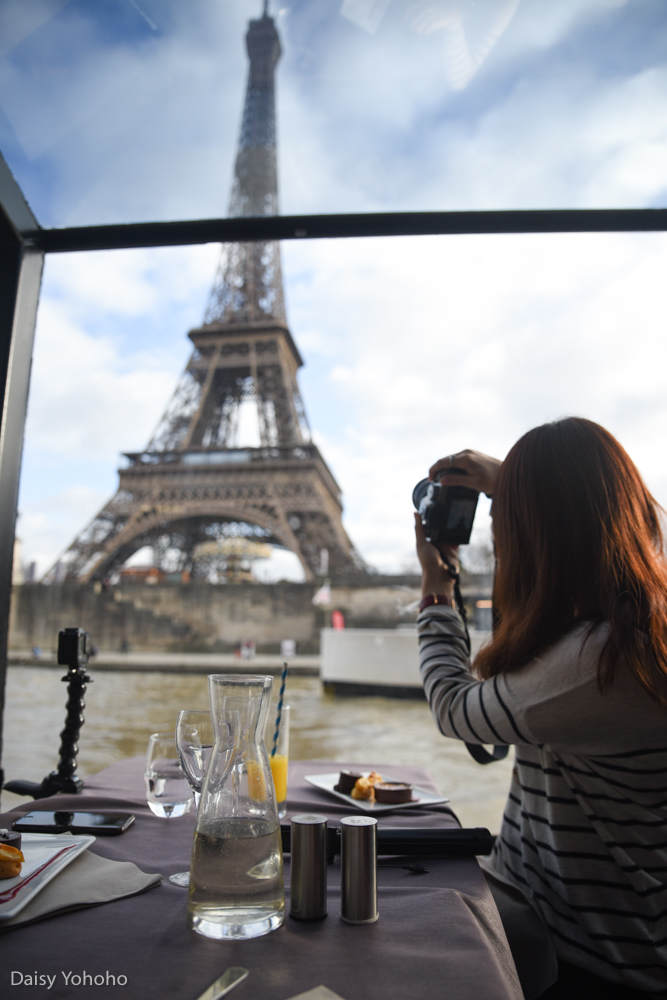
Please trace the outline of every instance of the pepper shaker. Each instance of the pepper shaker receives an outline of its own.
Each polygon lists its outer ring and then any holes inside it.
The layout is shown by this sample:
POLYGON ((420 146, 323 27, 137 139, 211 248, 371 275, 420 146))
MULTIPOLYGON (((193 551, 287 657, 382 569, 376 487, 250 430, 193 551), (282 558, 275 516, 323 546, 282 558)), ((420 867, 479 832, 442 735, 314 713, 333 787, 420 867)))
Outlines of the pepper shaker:
POLYGON ((377 851, 376 840, 377 820, 369 816, 357 816, 341 818, 341 917, 346 923, 361 924, 374 922, 378 919, 377 900, 377 878, 376 873, 377 851))

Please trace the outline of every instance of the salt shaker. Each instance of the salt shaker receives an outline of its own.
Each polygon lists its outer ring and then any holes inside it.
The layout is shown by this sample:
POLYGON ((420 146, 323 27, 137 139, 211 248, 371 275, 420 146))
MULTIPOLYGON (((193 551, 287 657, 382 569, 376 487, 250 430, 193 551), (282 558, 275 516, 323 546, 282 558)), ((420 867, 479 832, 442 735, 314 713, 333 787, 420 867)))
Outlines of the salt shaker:
POLYGON ((327 917, 327 820, 325 816, 314 814, 301 814, 291 818, 291 872, 290 917, 299 920, 319 920, 327 917))
POLYGON ((376 863, 377 857, 376 837, 377 821, 370 816, 356 816, 341 818, 341 917, 346 923, 361 924, 374 922, 378 919, 376 863))

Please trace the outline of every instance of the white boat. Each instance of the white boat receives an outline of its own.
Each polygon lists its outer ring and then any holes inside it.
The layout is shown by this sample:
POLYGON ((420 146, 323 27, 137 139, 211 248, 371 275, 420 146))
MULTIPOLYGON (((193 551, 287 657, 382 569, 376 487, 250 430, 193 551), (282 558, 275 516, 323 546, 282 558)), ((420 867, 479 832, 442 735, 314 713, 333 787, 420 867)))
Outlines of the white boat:
MULTIPOLYGON (((400 626, 395 629, 322 629, 320 647, 320 675, 326 691, 342 695, 376 695, 407 698, 424 698, 418 663, 418 647, 416 626, 400 626)), ((490 632, 470 629, 470 636, 473 655, 490 636, 490 632)))

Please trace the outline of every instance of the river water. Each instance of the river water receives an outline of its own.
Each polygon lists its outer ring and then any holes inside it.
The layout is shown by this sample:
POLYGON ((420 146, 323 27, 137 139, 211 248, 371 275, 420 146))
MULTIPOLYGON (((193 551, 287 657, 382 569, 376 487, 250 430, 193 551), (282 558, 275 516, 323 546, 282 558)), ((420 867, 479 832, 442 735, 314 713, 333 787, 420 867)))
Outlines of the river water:
MULTIPOLYGON (((377 697, 346 698, 325 694, 317 677, 289 677, 286 700, 292 705, 290 759, 359 762, 388 767, 398 764, 422 765, 431 773, 442 794, 448 796, 463 826, 483 826, 498 833, 511 773, 511 758, 482 767, 471 760, 464 745, 439 735, 425 701, 400 700, 377 697)), ((98 671, 86 693, 85 721, 79 741, 78 772, 82 779, 123 758, 144 754, 151 732, 173 730, 179 709, 208 707, 206 675, 98 671)), ((66 685, 60 682, 63 669, 15 666, 8 669, 4 726, 3 764, 6 780, 21 778, 39 781, 57 765, 60 734, 65 718, 66 685)), ((27 800, 2 792, 3 810, 27 800)))

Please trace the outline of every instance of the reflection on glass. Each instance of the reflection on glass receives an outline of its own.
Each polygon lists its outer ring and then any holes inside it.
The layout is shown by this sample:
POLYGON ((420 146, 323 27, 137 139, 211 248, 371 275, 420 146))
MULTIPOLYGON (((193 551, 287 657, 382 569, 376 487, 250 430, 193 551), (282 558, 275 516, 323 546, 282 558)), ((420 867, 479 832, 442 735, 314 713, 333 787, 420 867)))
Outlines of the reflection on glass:
MULTIPOLYGON (((287 214, 344 212, 572 207, 634 207, 664 205, 664 10, 660 2, 630 3, 619 0, 563 0, 557 3, 520 0, 394 0, 371 4, 358 0, 326 5, 312 2, 268 6, 283 50, 276 72, 278 159, 282 210, 287 214)), ((0 11, 0 148, 42 224, 47 226, 225 216, 236 157, 248 63, 244 40, 249 21, 262 19, 262 0, 224 4, 202 0, 194 10, 177 0, 92 5, 81 0, 55 0, 47 5, 7 4, 0 11)))

